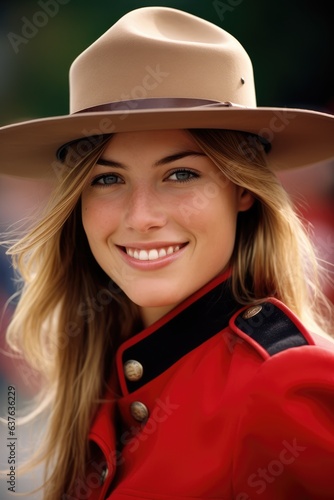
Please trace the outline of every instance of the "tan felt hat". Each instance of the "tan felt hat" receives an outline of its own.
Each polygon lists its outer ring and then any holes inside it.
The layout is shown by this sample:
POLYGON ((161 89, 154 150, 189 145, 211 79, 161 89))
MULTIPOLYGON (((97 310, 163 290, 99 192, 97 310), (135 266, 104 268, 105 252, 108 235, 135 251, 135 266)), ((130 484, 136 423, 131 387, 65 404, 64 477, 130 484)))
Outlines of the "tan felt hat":
POLYGON ((334 158, 334 116, 320 112, 298 109, 257 107, 252 65, 247 53, 236 39, 218 26, 185 12, 165 7, 146 7, 129 12, 117 22, 74 61, 70 70, 70 114, 34 120, 2 127, 0 131, 1 154, 0 173, 28 177, 48 177, 56 172, 60 162, 62 145, 78 139, 83 139, 82 150, 87 151, 96 143, 96 139, 107 134, 126 131, 207 128, 238 130, 258 135, 271 146, 268 158, 270 165, 277 169, 293 168, 334 158))

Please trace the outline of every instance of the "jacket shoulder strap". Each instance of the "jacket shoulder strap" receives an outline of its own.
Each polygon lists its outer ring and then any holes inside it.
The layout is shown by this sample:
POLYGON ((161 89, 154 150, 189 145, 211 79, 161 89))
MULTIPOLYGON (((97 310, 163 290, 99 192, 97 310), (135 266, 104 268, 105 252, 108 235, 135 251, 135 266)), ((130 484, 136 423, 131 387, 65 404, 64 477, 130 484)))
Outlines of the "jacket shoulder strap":
POLYGON ((257 343, 270 355, 274 355, 289 348, 315 344, 310 335, 302 324, 298 319, 286 306, 276 299, 268 299, 268 301, 245 308, 240 311, 233 317, 230 325, 233 330, 237 329, 257 343))

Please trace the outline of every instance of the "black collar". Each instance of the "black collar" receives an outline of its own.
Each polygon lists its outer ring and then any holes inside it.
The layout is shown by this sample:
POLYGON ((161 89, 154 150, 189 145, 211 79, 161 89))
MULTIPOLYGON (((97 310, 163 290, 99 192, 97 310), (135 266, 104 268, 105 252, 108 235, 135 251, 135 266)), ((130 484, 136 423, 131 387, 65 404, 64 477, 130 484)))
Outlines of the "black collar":
POLYGON ((224 276, 214 280, 186 301, 186 307, 177 307, 172 313, 167 315, 165 322, 159 322, 156 329, 147 329, 128 340, 120 349, 122 366, 129 360, 137 360, 144 368, 143 375, 139 381, 126 381, 127 390, 131 393, 161 374, 188 353, 196 348, 227 326, 230 318, 240 307, 233 297, 231 290, 231 279, 224 276))

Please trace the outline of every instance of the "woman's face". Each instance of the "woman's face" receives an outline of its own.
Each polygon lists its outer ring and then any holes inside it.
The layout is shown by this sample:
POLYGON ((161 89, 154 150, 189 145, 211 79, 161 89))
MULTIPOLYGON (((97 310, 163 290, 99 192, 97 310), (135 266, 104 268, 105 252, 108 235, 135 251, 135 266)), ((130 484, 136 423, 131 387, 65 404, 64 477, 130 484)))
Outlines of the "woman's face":
POLYGON ((185 131, 168 131, 146 131, 121 133, 114 135, 100 159, 91 172, 87 186, 82 194, 82 220, 92 253, 100 266, 134 303, 141 307, 144 322, 149 325, 227 268, 234 246, 238 211, 248 210, 252 203, 251 195, 227 180, 209 158, 203 153, 189 133, 185 131))

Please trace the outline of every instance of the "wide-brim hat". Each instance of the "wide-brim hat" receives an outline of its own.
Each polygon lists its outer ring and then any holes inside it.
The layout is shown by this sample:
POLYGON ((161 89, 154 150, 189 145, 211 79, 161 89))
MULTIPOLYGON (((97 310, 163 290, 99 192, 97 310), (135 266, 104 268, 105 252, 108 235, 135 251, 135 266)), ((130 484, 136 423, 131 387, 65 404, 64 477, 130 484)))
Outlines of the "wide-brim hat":
POLYGON ((271 145, 267 160, 274 169, 294 168, 334 158, 334 116, 325 113, 300 109, 257 107, 252 65, 248 54, 236 39, 218 26, 183 11, 161 7, 146 7, 129 12, 117 22, 75 60, 70 69, 70 115, 32 120, 0 128, 1 157, 0 173, 35 178, 52 176, 60 166, 64 150, 61 146, 82 139, 82 152, 86 154, 99 138, 111 133, 130 131, 205 128, 237 130, 255 134, 271 145))

